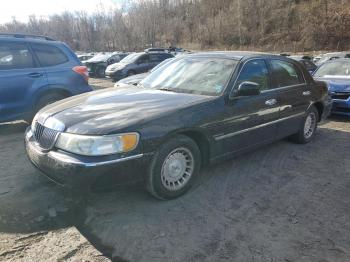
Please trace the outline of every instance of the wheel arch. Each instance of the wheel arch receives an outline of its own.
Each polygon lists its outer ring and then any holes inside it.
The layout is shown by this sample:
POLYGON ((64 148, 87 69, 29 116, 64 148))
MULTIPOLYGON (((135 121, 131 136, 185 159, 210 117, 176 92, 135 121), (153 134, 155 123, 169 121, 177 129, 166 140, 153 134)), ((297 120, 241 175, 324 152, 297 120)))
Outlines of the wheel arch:
POLYGON ((318 122, 321 121, 324 110, 324 106, 322 102, 318 101, 313 103, 312 103, 310 107, 313 106, 315 106, 316 110, 317 108, 318 114, 318 122))
POLYGON ((183 135, 188 137, 194 141, 197 145, 201 153, 202 165, 203 166, 205 166, 209 164, 210 158, 210 144, 209 140, 206 135, 202 131, 195 129, 188 129, 186 130, 179 130, 170 134, 167 138, 171 138, 177 135, 183 135))

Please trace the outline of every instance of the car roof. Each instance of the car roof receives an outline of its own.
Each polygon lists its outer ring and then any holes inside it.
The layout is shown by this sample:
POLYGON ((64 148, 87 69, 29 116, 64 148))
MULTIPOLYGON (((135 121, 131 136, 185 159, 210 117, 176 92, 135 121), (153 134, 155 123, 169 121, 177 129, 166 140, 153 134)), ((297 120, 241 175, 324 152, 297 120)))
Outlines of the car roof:
POLYGON ((284 57, 279 55, 275 55, 270 53, 257 52, 247 51, 211 51, 207 52, 200 52, 192 54, 187 55, 187 56, 194 57, 206 57, 221 58, 225 58, 237 60, 243 60, 254 57, 270 58, 287 59, 284 57))
POLYGON ((0 34, 0 41, 4 41, 9 40, 12 42, 19 42, 24 43, 22 42, 31 43, 37 43, 54 44, 58 44, 62 43, 61 41, 57 41, 53 39, 43 36, 20 35, 2 34, 0 34))

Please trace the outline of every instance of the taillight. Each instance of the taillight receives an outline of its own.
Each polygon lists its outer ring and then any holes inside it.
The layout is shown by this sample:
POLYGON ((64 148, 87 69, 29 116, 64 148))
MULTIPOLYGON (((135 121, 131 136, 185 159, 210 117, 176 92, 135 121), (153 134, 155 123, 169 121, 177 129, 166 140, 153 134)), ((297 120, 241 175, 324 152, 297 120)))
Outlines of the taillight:
POLYGON ((73 71, 79 74, 87 81, 88 81, 89 77, 89 75, 88 70, 86 66, 76 66, 72 68, 73 71))

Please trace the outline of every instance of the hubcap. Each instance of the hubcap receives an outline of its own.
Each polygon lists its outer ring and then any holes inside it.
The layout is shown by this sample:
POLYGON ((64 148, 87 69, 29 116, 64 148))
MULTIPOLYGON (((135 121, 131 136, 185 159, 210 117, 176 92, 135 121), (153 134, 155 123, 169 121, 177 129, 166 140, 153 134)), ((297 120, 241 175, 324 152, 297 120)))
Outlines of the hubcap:
POLYGON ((304 136, 307 140, 308 139, 313 135, 316 125, 316 117, 315 113, 311 112, 307 117, 305 121, 304 128, 304 136))
POLYGON ((192 176, 194 169, 194 159, 191 151, 186 148, 181 147, 174 150, 168 155, 164 161, 161 172, 161 178, 163 186, 169 190, 174 191, 178 190, 184 187, 192 176))

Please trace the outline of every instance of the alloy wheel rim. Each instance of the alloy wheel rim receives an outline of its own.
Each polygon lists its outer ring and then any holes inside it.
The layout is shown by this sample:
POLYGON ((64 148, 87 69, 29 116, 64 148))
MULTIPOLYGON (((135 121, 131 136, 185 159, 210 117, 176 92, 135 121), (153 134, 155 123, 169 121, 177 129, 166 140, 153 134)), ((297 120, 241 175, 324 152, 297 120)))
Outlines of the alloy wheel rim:
POLYGON ((316 123, 316 117, 315 113, 311 112, 307 117, 305 121, 304 128, 304 136, 307 140, 308 139, 313 135, 315 129, 316 123))
POLYGON ((167 189, 171 191, 176 191, 182 189, 188 182, 193 175, 194 167, 194 158, 192 152, 186 148, 182 147, 181 148, 177 148, 172 151, 165 159, 162 166, 161 175, 161 179, 163 186, 167 189))

